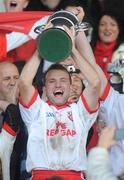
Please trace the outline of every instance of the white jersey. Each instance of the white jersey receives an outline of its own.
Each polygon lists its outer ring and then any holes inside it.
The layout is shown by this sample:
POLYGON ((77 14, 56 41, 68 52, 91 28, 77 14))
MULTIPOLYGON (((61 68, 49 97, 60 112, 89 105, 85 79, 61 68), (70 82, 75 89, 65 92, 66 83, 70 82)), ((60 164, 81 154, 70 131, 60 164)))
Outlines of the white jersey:
MULTIPOLYGON (((124 128, 124 94, 120 94, 111 87, 109 91, 106 94, 106 98, 103 103, 101 103, 99 115, 101 117, 99 118, 105 121, 107 125, 115 125, 117 129, 118 128, 124 128)), ((111 148, 110 153, 112 165, 115 175, 118 175, 123 173, 124 171, 124 141, 118 141, 116 145, 115 145, 111 148)))
POLYGON ((79 100, 77 104, 70 104, 72 105, 67 104, 64 106, 57 107, 51 103, 45 102, 41 99, 36 90, 34 95, 28 105, 26 107, 20 100, 20 109, 22 117, 28 129, 29 136, 28 140, 27 149, 27 156, 26 167, 29 172, 34 169, 38 169, 61 170, 72 170, 79 171, 86 170, 86 143, 88 131, 96 119, 97 115, 97 110, 91 113, 88 112, 85 106, 87 103, 82 101, 83 97, 79 100))

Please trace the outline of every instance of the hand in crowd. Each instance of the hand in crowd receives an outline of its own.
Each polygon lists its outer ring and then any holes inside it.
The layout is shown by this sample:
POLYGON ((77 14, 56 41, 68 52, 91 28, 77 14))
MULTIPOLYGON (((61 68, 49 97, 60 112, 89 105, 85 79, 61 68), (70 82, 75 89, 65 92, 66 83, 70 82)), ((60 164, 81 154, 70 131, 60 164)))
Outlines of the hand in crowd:
POLYGON ((80 23, 81 22, 82 22, 83 19, 85 14, 83 8, 79 6, 78 7, 74 7, 70 6, 65 9, 70 12, 71 12, 76 15, 80 23))
POLYGON ((6 102, 16 104, 17 102, 19 91, 17 83, 15 86, 9 89, 9 92, 4 94, 4 99, 5 97, 6 102))
POLYGON ((105 127, 102 131, 100 135, 98 145, 100 147, 104 147, 102 148, 108 149, 117 142, 114 140, 115 128, 116 127, 111 126, 113 127, 108 127, 110 126, 106 127, 105 127))

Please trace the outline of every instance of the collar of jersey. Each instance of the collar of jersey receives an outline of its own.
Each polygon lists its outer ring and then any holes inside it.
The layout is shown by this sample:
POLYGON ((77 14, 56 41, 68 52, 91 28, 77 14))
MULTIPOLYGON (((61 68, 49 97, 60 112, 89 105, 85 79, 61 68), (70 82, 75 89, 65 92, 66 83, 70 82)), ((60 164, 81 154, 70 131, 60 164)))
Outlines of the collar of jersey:
POLYGON ((64 105, 58 106, 51 102, 52 101, 47 101, 47 103, 49 106, 53 106, 57 109, 59 110, 65 108, 69 107, 70 105, 70 103, 68 102, 64 105))

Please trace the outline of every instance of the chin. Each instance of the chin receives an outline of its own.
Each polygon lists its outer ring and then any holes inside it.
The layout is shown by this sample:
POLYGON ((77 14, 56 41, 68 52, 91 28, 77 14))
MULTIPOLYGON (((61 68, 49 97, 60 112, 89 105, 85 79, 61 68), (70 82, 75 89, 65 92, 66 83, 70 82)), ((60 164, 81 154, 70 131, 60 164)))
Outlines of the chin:
POLYGON ((58 102, 53 103, 57 106, 62 106, 66 103, 58 102))
POLYGON ((67 101, 60 100, 58 101, 54 101, 54 104, 57 106, 61 106, 65 105, 67 101))
POLYGON ((106 44, 109 44, 113 42, 115 40, 113 39, 105 39, 102 41, 106 44))

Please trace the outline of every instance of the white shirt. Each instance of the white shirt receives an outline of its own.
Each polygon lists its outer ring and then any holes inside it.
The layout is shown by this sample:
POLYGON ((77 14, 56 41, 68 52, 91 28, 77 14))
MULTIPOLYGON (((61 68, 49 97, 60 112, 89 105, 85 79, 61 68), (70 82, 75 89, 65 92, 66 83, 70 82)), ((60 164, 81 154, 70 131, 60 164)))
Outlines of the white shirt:
POLYGON ((27 127, 29 135, 28 143, 27 148, 27 159, 26 166, 28 171, 39 168, 41 169, 60 170, 72 170, 79 171, 86 170, 86 142, 88 131, 96 119, 97 115, 97 111, 90 114, 86 109, 81 99, 79 100, 77 104, 66 105, 61 107, 56 107, 55 105, 47 103, 40 99, 40 98, 36 90, 34 95, 28 105, 26 107, 20 100, 20 109, 22 117, 27 127))
MULTIPOLYGON (((106 122, 107 125, 115 125, 117 129, 118 128, 124 128, 124 94, 120 94, 111 87, 107 95, 106 93, 106 98, 104 102, 102 103, 101 103, 99 115, 100 115, 100 119, 101 119, 106 122)), ((113 170, 115 174, 115 175, 119 175, 123 173, 124 171, 124 141, 118 141, 117 144, 112 147, 110 151, 110 155, 112 164, 113 170)))
POLYGON ((112 170, 110 161, 109 154, 107 150, 107 149, 100 147, 96 147, 94 148, 89 152, 88 157, 88 163, 87 176, 87 180, 117 180, 116 176, 113 175, 113 171, 112 170))

